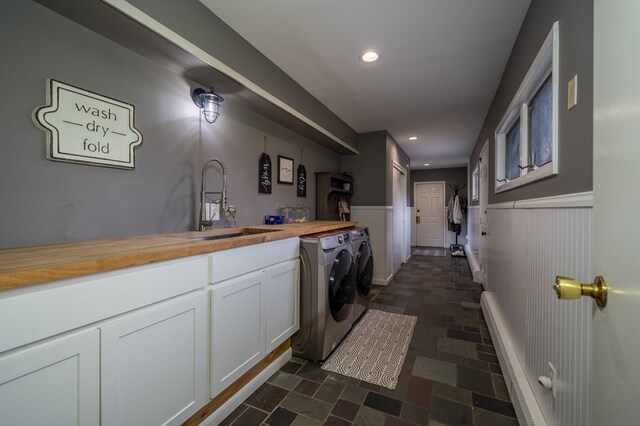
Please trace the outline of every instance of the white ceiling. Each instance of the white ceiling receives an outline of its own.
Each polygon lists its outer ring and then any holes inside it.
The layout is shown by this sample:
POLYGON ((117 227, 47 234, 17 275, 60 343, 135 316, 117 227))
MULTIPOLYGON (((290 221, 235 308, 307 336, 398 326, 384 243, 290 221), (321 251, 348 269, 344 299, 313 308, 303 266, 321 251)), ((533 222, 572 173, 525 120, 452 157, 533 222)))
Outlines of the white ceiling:
POLYGON ((410 156, 412 168, 423 168, 425 162, 434 167, 465 166, 472 150, 501 77, 530 0, 209 0, 200 0, 219 17, 359 133, 386 129, 410 156), (382 58, 375 64, 363 64, 357 56, 367 49, 376 49, 382 58), (407 140, 412 135, 419 136, 417 141, 407 140))

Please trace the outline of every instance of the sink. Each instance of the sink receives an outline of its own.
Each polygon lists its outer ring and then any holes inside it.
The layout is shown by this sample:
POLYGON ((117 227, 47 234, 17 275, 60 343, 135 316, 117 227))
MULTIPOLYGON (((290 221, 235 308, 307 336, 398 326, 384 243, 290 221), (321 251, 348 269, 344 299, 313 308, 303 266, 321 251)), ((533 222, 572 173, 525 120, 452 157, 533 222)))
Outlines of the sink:
POLYGON ((235 232, 224 234, 211 235, 207 235, 192 237, 189 239, 196 240, 200 240, 204 241, 225 239, 239 237, 244 236, 261 234, 265 233, 278 232, 278 230, 252 229, 254 228, 242 228, 238 230, 234 229, 235 232))

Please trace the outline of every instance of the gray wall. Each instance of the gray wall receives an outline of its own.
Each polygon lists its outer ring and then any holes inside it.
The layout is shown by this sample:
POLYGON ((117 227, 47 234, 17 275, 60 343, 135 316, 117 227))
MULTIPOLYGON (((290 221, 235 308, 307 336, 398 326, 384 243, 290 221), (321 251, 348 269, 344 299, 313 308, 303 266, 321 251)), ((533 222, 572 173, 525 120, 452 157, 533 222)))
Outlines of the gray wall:
POLYGON ((361 134, 358 139, 359 155, 342 155, 341 160, 342 170, 349 171, 353 174, 354 180, 353 196, 351 201, 352 205, 365 206, 387 206, 387 195, 386 188, 387 184, 386 157, 386 131, 377 131, 361 134))
MULTIPOLYGON (((427 169, 413 170, 411 174, 411 188, 410 192, 411 206, 415 206, 414 202, 414 184, 417 182, 434 182, 445 181, 445 208, 450 199, 454 194, 453 186, 457 184, 459 187, 466 186, 458 193, 465 197, 469 204, 469 199, 467 196, 467 167, 458 167, 456 168, 432 169, 427 169)), ((467 233, 468 223, 468 212, 467 212, 458 241, 461 244, 466 244, 464 238, 467 233)), ((455 234, 448 231, 447 236, 451 242, 455 242, 455 234)))
MULTIPOLYGON (((201 166, 208 158, 217 157, 227 163, 229 201, 237 206, 240 226, 260 223, 264 214, 273 213, 280 204, 305 204, 315 213, 315 171, 339 171, 340 156, 261 116, 230 100, 223 104, 222 116, 213 126, 201 121, 199 111, 190 99, 191 82, 151 61, 116 44, 30 1, 6 0, 0 7, 0 48, 3 52, 1 88, 4 99, 0 104, 0 212, 0 247, 4 247, 191 230, 196 222, 201 166), (143 145, 136 150, 136 170, 128 171, 47 161, 45 157, 45 135, 31 120, 32 109, 45 103, 45 83, 47 78, 53 78, 133 104, 136 108, 136 124, 144 136, 143 145), (269 152, 275 167, 277 154, 293 157, 297 168, 302 147, 309 180, 307 198, 296 198, 295 186, 274 184, 273 195, 257 195, 257 169, 263 134, 269 137, 269 152)), ((221 184, 219 173, 212 168, 209 177, 211 188, 221 184)))
POLYGON ((498 89, 491 105, 471 156, 470 162, 472 169, 486 140, 490 140, 489 165, 489 202, 494 203, 587 191, 592 190, 593 118, 593 2, 580 0, 533 0, 530 6, 511 54, 498 89), (560 33, 559 174, 540 181, 498 194, 494 194, 495 172, 495 130, 541 46, 555 21, 560 21, 560 33), (567 83, 576 73, 578 77, 578 106, 567 112, 567 83))
POLYGON ((285 73, 197 0, 129 0, 132 4, 243 75, 269 92, 274 94, 287 104, 293 107, 318 123, 352 146, 356 147, 357 133, 285 73))
POLYGON ((342 170, 352 172, 354 179, 354 192, 352 200, 352 205, 365 206, 389 206, 393 204, 393 159, 408 170, 407 182, 409 186, 410 176, 408 167, 410 161, 407 155, 387 131, 383 130, 360 134, 358 139, 359 155, 341 155, 342 170))

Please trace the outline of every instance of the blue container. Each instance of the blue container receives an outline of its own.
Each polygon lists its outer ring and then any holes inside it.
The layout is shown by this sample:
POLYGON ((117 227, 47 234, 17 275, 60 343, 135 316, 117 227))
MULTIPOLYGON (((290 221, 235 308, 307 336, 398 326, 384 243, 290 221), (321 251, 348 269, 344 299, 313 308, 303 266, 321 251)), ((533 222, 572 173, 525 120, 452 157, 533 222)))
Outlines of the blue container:
POLYGON ((265 224, 272 224, 270 225, 283 224, 284 222, 284 216, 282 215, 266 215, 265 218, 265 224))

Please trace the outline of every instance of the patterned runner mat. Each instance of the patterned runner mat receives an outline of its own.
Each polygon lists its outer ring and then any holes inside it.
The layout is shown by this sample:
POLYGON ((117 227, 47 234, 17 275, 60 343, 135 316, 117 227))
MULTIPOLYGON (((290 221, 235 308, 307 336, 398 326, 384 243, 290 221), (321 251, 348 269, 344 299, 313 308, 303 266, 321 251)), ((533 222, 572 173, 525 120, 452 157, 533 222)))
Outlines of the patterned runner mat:
POLYGON ((364 381, 395 390, 413 332, 417 317, 370 309, 336 350, 323 365, 322 369, 364 381))

